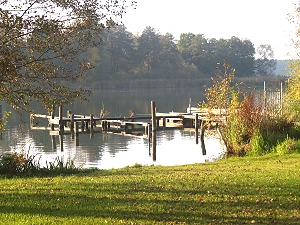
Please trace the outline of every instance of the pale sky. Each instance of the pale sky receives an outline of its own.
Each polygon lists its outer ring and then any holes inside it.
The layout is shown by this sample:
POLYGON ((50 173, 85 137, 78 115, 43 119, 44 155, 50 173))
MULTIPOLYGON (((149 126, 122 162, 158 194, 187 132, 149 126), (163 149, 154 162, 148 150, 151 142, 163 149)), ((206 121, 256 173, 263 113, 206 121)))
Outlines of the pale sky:
POLYGON ((180 34, 190 32, 196 34, 204 34, 206 38, 229 38, 235 36, 241 39, 248 39, 254 44, 255 48, 262 44, 270 44, 274 50, 276 59, 282 59, 289 58, 288 53, 292 54, 290 49, 292 32, 294 29, 287 20, 287 14, 292 11, 293 5, 299 0, 137 0, 137 9, 128 9, 122 20, 128 31, 141 34, 147 25, 154 28, 161 34, 170 33, 177 39, 179 39, 180 34))

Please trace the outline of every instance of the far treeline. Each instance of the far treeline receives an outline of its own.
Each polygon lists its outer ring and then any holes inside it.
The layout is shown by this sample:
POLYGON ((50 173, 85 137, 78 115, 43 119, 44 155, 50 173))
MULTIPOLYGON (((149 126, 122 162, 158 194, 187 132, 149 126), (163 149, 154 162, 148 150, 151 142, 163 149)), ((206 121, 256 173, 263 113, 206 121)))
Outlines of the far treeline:
POLYGON ((128 79, 155 79, 159 78, 163 79, 186 78, 204 78, 214 76, 216 69, 218 63, 223 64, 224 60, 234 68, 236 69, 236 77, 270 76, 275 74, 276 66, 273 49, 270 45, 260 45, 256 50, 251 40, 244 40, 237 37, 233 37, 229 39, 208 39, 202 34, 182 33, 179 40, 175 40, 174 36, 169 33, 162 35, 155 29, 150 27, 146 27, 141 35, 131 33, 127 31, 125 26, 122 25, 106 30, 101 33, 102 43, 98 46, 90 48, 82 56, 95 67, 92 70, 88 71, 87 75, 80 80, 83 83, 89 84, 105 80, 128 79))

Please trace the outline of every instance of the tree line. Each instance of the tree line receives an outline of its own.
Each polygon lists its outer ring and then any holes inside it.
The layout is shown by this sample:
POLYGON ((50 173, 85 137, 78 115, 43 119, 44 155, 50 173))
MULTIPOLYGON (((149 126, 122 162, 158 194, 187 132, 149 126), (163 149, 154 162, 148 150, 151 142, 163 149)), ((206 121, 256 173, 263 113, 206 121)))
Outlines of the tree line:
POLYGON ((101 33, 102 43, 98 46, 91 48, 82 56, 94 66, 81 81, 86 83, 104 80, 125 79, 152 79, 163 78, 167 79, 174 78, 190 78, 209 77, 214 76, 219 63, 223 64, 224 60, 234 68, 236 69, 236 76, 241 77, 262 76, 273 75, 276 68, 276 62, 273 58, 274 54, 273 50, 270 45, 262 45, 256 50, 253 43, 249 40, 243 40, 234 36, 229 39, 217 39, 213 38, 209 39, 202 34, 182 33, 179 40, 175 40, 174 36, 169 33, 162 35, 155 29, 151 27, 146 27, 141 35, 135 35, 128 31, 124 25, 120 25, 113 28, 106 30, 101 33))

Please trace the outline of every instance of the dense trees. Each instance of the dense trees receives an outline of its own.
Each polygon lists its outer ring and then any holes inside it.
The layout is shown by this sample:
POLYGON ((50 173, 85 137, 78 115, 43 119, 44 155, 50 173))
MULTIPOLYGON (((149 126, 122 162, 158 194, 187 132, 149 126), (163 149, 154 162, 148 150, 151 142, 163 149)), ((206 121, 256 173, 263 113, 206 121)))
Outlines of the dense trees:
MULTIPOLYGON (((159 78, 167 78, 212 77, 216 72, 216 67, 217 63, 221 63, 225 60, 231 67, 236 69, 236 77, 246 77, 258 75, 272 75, 276 69, 273 58, 273 51, 270 45, 261 45, 258 49, 259 59, 255 60, 255 49, 253 43, 249 40, 242 40, 237 37, 233 37, 229 39, 208 39, 202 34, 182 33, 179 40, 175 40, 174 36, 169 33, 162 35, 155 29, 151 27, 146 27, 140 35, 134 35, 127 31, 125 26, 120 26, 102 33, 103 41, 101 46, 90 50, 88 55, 89 61, 93 62, 95 67, 88 75, 95 80, 123 78, 133 79, 148 78, 154 79, 159 78)), ((86 81, 90 80, 87 77, 86 81)))
POLYGON ((41 101, 47 109, 56 103, 66 104, 79 97, 84 97, 87 92, 79 89, 78 83, 74 84, 73 80, 79 80, 82 85, 90 86, 95 83, 104 80, 147 78, 171 78, 210 77, 214 75, 216 63, 226 60, 237 71, 235 76, 254 76, 254 58, 255 50, 250 40, 242 40, 236 37, 229 39, 208 39, 202 34, 183 33, 177 41, 172 34, 161 34, 154 28, 146 27, 141 35, 134 35, 126 30, 126 26, 115 26, 113 19, 120 17, 126 8, 126 0, 116 1, 110 1, 92 0, 88 1, 28 0, 16 0, 12 1, 0 1, 0 100, 6 101, 17 109, 21 107, 26 108, 31 100, 41 101))

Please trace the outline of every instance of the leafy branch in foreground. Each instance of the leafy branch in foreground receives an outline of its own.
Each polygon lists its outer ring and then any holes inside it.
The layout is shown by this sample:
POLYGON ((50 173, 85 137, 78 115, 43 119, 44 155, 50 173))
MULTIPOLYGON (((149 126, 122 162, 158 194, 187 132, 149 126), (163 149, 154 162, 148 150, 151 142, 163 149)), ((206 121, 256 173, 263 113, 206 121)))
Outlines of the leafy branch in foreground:
POLYGON ((122 16, 127 7, 126 0, 114 1, 104 1, 98 0, 80 1, 72 0, 68 1, 54 0, 17 0, 13 1, 0 1, 0 99, 10 104, 17 110, 21 108, 29 110, 29 102, 32 100, 42 102, 43 106, 50 110, 53 104, 67 104, 71 103, 78 98, 87 99, 89 92, 80 88, 74 83, 79 77, 83 76, 88 69, 92 68, 92 65, 81 57, 81 53, 85 51, 90 47, 98 44, 102 41, 100 34, 103 30, 116 25, 115 20, 122 16))

